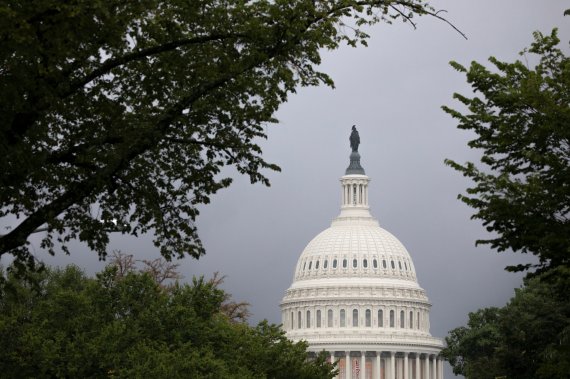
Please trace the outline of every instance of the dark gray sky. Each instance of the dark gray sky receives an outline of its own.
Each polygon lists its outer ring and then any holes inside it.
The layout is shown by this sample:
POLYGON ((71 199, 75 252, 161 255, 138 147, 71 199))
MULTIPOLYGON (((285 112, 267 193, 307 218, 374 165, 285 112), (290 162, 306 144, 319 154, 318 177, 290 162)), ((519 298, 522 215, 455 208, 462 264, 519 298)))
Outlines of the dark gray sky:
MULTIPOLYGON (((273 186, 250 185, 247 178, 237 178, 234 185, 214 196, 211 204, 203 207, 197 224, 208 254, 198 261, 189 258, 180 261, 182 274, 189 280, 194 274, 210 276, 215 270, 227 276, 225 287, 236 299, 250 302, 254 321, 265 319, 280 324, 279 302, 292 281, 295 264, 304 247, 338 215, 340 203, 339 180, 348 164, 350 126, 357 123, 361 138, 362 165, 372 180, 369 193, 372 212, 382 227, 394 234, 405 245, 414 261, 420 284, 426 290, 432 304, 431 331, 434 336, 444 337, 448 330, 466 323, 468 312, 491 305, 503 305, 521 282, 521 276, 503 271, 504 266, 531 259, 510 253, 496 253, 485 247, 474 247, 475 239, 487 237, 479 222, 469 220, 472 211, 455 198, 471 184, 442 162, 447 157, 460 162, 477 159, 478 153, 467 148, 469 134, 456 128, 456 123, 439 108, 443 105, 460 106, 452 100, 452 93, 472 94, 463 77, 447 64, 451 59, 467 66, 474 59, 484 64, 490 55, 509 62, 519 58, 518 52, 529 45, 536 29, 548 33, 557 25, 566 51, 570 37, 570 18, 561 16, 570 3, 562 0, 470 0, 435 0, 430 3, 438 9, 448 10, 446 17, 469 37, 465 40, 445 23, 425 17, 416 20, 419 27, 415 30, 408 24, 378 25, 370 30, 369 48, 344 48, 334 52, 325 52, 322 69, 333 77, 337 88, 300 88, 278 112, 279 124, 268 126, 269 140, 263 143, 265 157, 282 168, 282 173, 268 173, 273 186)), ((145 259, 159 256, 149 238, 114 238, 110 250, 119 249, 145 259)), ((46 261, 52 264, 78 263, 92 274, 103 267, 93 254, 78 246, 70 257, 60 256, 46 261)), ((445 376, 453 377, 449 368, 445 376)))

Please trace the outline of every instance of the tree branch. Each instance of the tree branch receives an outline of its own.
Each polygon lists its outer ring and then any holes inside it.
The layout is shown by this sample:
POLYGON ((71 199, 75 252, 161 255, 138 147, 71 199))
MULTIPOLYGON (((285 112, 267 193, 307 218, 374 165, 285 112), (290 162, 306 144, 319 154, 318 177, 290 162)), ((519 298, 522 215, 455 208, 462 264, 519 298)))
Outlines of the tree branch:
POLYGON ((195 92, 183 98, 171 107, 157 123, 155 127, 142 134, 138 139, 129 145, 122 157, 118 157, 108 165, 100 169, 91 176, 79 182, 71 183, 68 190, 64 194, 35 211, 9 233, 0 238, 0 256, 25 244, 29 235, 33 233, 36 229, 45 223, 49 223, 68 208, 94 193, 101 190, 118 173, 126 168, 131 161, 154 146, 157 140, 164 138, 164 135, 174 119, 178 117, 190 105, 204 95, 218 88, 238 76, 258 66, 278 54, 280 50, 276 48, 271 57, 265 59, 259 56, 254 60, 246 64, 240 69, 227 73, 221 77, 209 83, 202 84, 195 92))
POLYGON ((112 69, 143 58, 174 50, 180 47, 214 41, 240 37, 242 38, 246 37, 244 34, 215 34, 184 39, 173 41, 160 45, 151 47, 130 53, 115 59, 111 59, 106 61, 99 67, 86 76, 71 83, 68 90, 62 93, 60 97, 64 98, 97 78, 108 74, 112 69))
MULTIPOLYGON (((72 81, 66 85, 58 81, 48 80, 50 78, 42 78, 49 84, 62 89, 55 92, 55 96, 60 99, 64 99, 71 95, 92 81, 109 73, 113 69, 131 62, 154 55, 174 50, 180 47, 220 40, 235 38, 245 38, 248 36, 241 34, 235 33, 233 34, 215 34, 178 40, 136 51, 114 59, 110 59, 106 61, 100 66, 85 76, 76 80, 72 81)), ((33 111, 28 111, 15 114, 9 129, 4 132, 6 138, 12 144, 16 144, 22 137, 33 125, 37 121, 41 114, 51 106, 51 102, 46 102, 40 106, 39 99, 32 104, 33 111)))

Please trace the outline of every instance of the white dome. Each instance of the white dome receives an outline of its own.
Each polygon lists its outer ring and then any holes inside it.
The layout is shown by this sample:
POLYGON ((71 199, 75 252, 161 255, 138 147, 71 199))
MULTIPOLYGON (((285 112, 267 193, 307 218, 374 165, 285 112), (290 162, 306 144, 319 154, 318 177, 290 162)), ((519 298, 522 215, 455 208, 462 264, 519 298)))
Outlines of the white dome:
POLYGON ((337 218, 330 227, 319 234, 305 248, 298 261, 295 273, 294 280, 298 281, 317 278, 348 277, 368 278, 389 278, 416 281, 416 274, 410 255, 400 241, 386 230, 379 227, 378 222, 370 217, 365 218, 337 218))
POLYGON ((424 290, 419 286, 411 256, 401 242, 393 235, 381 227, 368 211, 368 179, 359 163, 360 155, 353 151, 347 174, 341 178, 342 196, 341 212, 328 229, 324 230, 308 243, 298 260, 292 285, 287 290, 281 304, 283 328, 290 339, 307 341, 311 352, 328 351, 332 359, 339 361, 340 378, 359 378, 359 368, 365 369, 365 378, 397 378, 408 372, 419 378, 420 369, 425 378, 429 369, 433 377, 442 375, 441 360, 438 355, 443 346, 442 340, 430 336, 429 311, 431 306, 424 290))

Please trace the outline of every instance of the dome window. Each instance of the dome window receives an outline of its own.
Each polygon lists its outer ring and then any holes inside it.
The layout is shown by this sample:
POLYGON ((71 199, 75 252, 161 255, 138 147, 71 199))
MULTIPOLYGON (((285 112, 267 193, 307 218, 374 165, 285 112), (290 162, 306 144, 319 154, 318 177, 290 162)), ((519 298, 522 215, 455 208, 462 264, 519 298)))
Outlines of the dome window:
MULTIPOLYGON (((391 264, 392 269, 395 269, 395 264, 393 260, 392 259, 391 264)), ((310 270, 310 266, 309 264, 309 268, 310 270)))
POLYGON ((353 309, 352 318, 352 325, 353 327, 357 327, 359 326, 358 311, 357 309, 353 309))
POLYGON ((328 265, 328 260, 325 260, 323 264, 323 268, 326 269, 327 269, 328 265))
POLYGON ((405 328, 405 312, 402 310, 400 313, 400 328, 405 328))
POLYGON ((402 266, 401 261, 398 261, 399 269, 402 270, 402 266))
POLYGON ((307 311, 306 312, 306 328, 310 328, 311 326, 311 314, 309 310, 307 311))
POLYGON ((306 270, 306 260, 303 265, 303 270, 306 270))
POLYGON ((357 266, 357 259, 353 259, 353 268, 356 268, 357 266))
POLYGON ((395 325, 395 319, 394 310, 390 310, 390 314, 389 312, 390 318, 390 326, 392 329, 395 325))
POLYGON ((298 311, 298 329, 301 329, 302 325, 300 324, 302 323, 301 316, 301 311, 298 311))
POLYGON ((337 259, 334 259, 333 262, 333 269, 336 269, 337 267, 337 259))
POLYGON ((381 310, 378 310, 378 327, 383 327, 383 310, 379 309, 381 310))
POLYGON ((317 310, 316 313, 316 326, 317 328, 321 328, 321 310, 317 310))
POLYGON ((347 268, 347 259, 343 259, 343 268, 347 268))
POLYGON ((366 268, 368 267, 367 259, 364 259, 363 262, 363 267, 366 268))
POLYGON ((420 329, 420 314, 421 313, 417 312, 417 316, 416 321, 417 325, 417 329, 420 329))
POLYGON ((333 310, 331 309, 330 308, 327 312, 327 327, 332 328, 333 326, 333 310))
POLYGON ((408 270, 408 267, 406 262, 404 262, 404 266, 406 271, 408 270))
POLYGON ((316 269, 320 268, 319 267, 319 261, 316 261, 315 268, 316 269))
POLYGON ((295 313, 291 312, 291 318, 290 316, 291 325, 291 329, 294 329, 294 314, 295 313))
POLYGON ((369 309, 368 308, 365 312, 365 326, 367 327, 371 327, 371 310, 369 309))
POLYGON ((378 263, 376 259, 374 259, 373 262, 373 268, 376 269, 378 268, 378 263))
POLYGON ((310 262, 309 263, 308 270, 311 270, 312 265, 312 261, 310 262))
POLYGON ((344 309, 341 309, 340 312, 340 327, 345 327, 346 325, 346 313, 344 309))
POLYGON ((386 260, 383 260, 382 263, 384 269, 388 268, 387 267, 386 260))
POLYGON ((413 329, 413 311, 410 311, 409 314, 409 325, 410 329, 413 329))

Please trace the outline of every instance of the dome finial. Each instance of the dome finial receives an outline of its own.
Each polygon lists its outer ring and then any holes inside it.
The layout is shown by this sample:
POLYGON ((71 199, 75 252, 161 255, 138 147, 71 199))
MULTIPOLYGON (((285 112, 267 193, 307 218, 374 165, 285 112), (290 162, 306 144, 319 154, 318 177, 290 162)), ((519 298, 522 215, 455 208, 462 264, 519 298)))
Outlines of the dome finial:
POLYGON ((352 126, 352 131, 349 138, 350 144, 352 151, 350 157, 350 162, 349 166, 346 170, 345 174, 347 175, 356 174, 361 175, 365 175, 365 171, 360 164, 360 155, 358 152, 358 148, 360 143, 360 139, 359 134, 356 128, 356 124, 352 126))
POLYGON ((360 143, 360 139, 359 134, 356 128, 356 125, 353 125, 351 134, 349 138, 350 144, 353 153, 354 152, 358 152, 358 148, 360 143))

